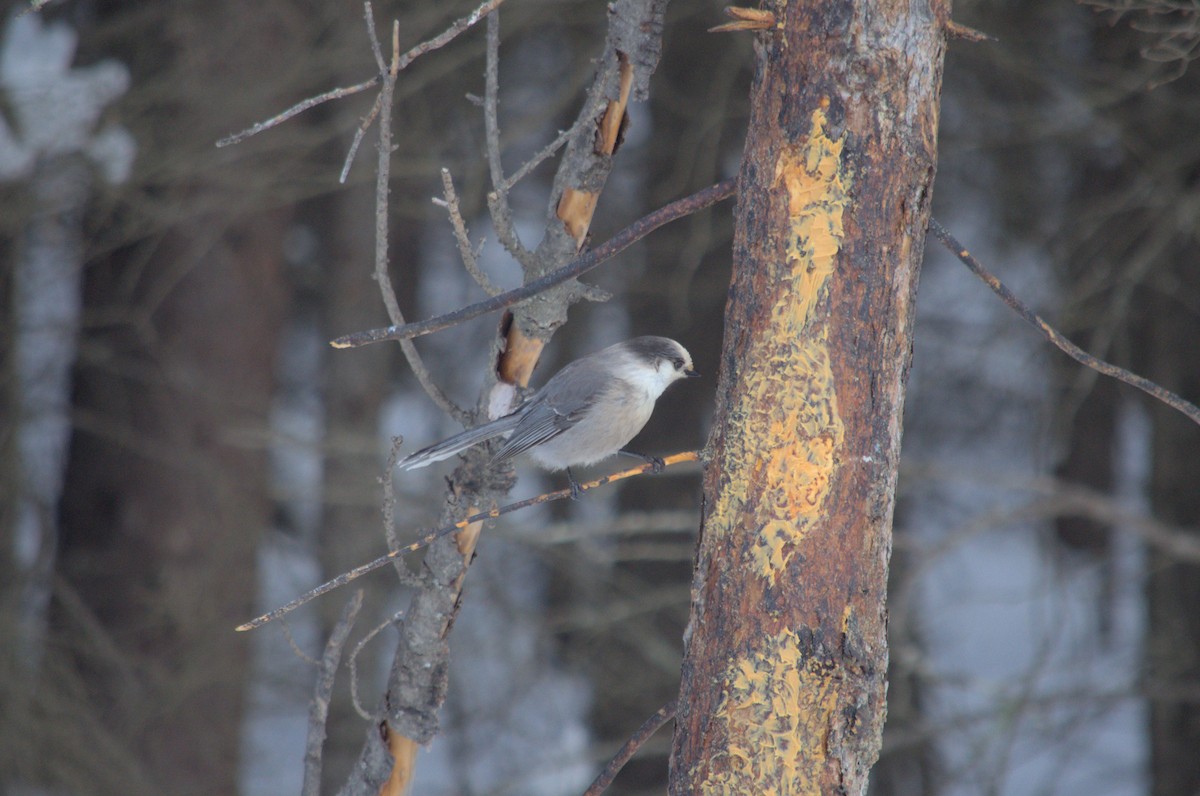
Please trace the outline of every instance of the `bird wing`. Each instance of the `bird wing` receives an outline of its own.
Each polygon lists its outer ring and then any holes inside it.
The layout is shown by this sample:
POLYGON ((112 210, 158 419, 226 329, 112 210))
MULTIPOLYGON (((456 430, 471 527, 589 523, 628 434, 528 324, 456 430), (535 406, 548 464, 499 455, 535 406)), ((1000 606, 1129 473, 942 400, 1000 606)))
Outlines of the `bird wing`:
POLYGON ((522 418, 501 450, 494 456, 493 461, 509 459, 557 436, 574 426, 586 415, 587 411, 610 385, 608 373, 589 366, 580 368, 584 361, 578 360, 565 367, 528 401, 522 418))

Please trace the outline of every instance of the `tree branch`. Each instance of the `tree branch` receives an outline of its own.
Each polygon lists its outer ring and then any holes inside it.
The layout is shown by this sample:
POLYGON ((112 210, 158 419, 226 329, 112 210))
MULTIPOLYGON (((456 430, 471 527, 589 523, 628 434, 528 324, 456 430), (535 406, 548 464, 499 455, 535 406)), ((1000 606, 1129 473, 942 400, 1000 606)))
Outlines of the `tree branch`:
MULTIPOLYGON (((279 114, 242 131, 219 140, 215 145, 219 148, 235 144, 284 122, 304 111, 328 101, 358 93, 380 82, 387 75, 380 63, 380 73, 368 80, 350 87, 338 88, 304 100, 279 114)), ((502 4, 503 0, 488 0, 470 14, 457 20, 439 35, 415 46, 393 61, 393 69, 400 72, 423 54, 443 47, 463 32, 475 24, 485 15, 502 4)), ((372 34, 373 48, 378 56, 379 51, 376 37, 372 34)))
POLYGON ((508 203, 508 190, 503 171, 498 115, 498 86, 499 14, 495 13, 488 16, 487 25, 484 111, 486 154, 493 190, 487 197, 489 212, 499 240, 512 257, 525 268, 531 267, 531 254, 520 240, 513 226, 510 207, 508 203))
POLYGON ((506 308, 592 270, 618 254, 659 227, 733 196, 736 191, 737 183, 735 179, 728 179, 669 204, 645 216, 622 230, 600 246, 581 255, 563 267, 520 287, 449 313, 422 321, 350 334, 337 338, 329 343, 336 348, 352 348, 388 340, 407 340, 442 330, 487 313, 506 308))
POLYGON ((1134 387, 1182 413, 1195 423, 1200 424, 1200 408, 1154 382, 1089 354, 1066 338, 1026 305, 1006 286, 983 266, 962 244, 935 219, 930 217, 929 229, 947 249, 951 252, 998 296, 1002 301, 1039 332, 1044 338, 1080 364, 1134 387))
MULTIPOLYGON (((376 236, 374 277, 379 286, 384 304, 393 323, 403 325, 405 321, 397 300, 388 269, 389 212, 388 205, 391 154, 393 150, 391 123, 393 95, 401 60, 398 43, 398 22, 394 22, 392 32, 393 57, 389 71, 385 75, 380 95, 379 132, 379 149, 377 163, 375 232, 376 236)), ((403 354, 425 392, 437 406, 464 425, 468 422, 468 414, 448 398, 434 381, 411 340, 400 341, 403 354)), ((367 19, 372 33, 373 49, 378 51, 378 42, 375 36, 372 15, 368 4, 367 19)))
POLYGON ((322 765, 322 749, 326 736, 326 723, 335 678, 345 643, 351 631, 363 601, 363 590, 358 590, 346 605, 328 640, 321 660, 318 679, 309 714, 302 792, 303 796, 319 796, 322 765))
POLYGON ((441 202, 434 201, 446 207, 463 264, 476 283, 490 296, 498 295, 504 291, 492 283, 489 277, 479 267, 477 253, 472 247, 465 221, 462 216, 458 198, 449 169, 441 168, 444 198, 441 202))
MULTIPOLYGON (((258 628, 293 611, 315 598, 325 594, 388 564, 404 554, 415 551, 439 539, 461 531, 474 524, 493 519, 528 507, 571 497, 571 489, 562 489, 489 510, 476 513, 454 523, 427 531, 417 540, 342 574, 311 590, 280 607, 238 626, 235 630, 243 632, 258 628)), ((586 491, 649 472, 657 465, 653 461, 578 485, 581 491, 586 491)), ((685 462, 699 461, 699 452, 687 451, 663 458, 664 468, 685 462)))
POLYGON ((646 741, 676 715, 677 700, 671 700, 643 723, 618 751, 584 793, 584 796, 600 796, 612 783, 616 776, 646 741))

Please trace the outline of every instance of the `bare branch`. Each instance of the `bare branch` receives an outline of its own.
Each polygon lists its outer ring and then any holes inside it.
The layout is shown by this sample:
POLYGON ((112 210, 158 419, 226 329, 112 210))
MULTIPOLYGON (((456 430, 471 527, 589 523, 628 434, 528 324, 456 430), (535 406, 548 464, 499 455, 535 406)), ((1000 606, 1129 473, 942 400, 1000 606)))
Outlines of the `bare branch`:
POLYGON ((623 745, 596 778, 585 792, 583 796, 600 796, 612 783, 616 776, 646 741, 676 715, 677 700, 671 700, 645 721, 623 745))
POLYGON ((526 162, 512 175, 505 179, 501 185, 496 190, 506 192, 523 179, 539 165, 560 150, 575 133, 579 122, 566 130, 561 131, 555 139, 526 162))
POLYGON ((368 31, 369 41, 377 67, 381 75, 388 71, 388 65, 384 58, 379 40, 377 35, 372 6, 369 0, 364 1, 364 16, 368 31))
POLYGON ((319 662, 301 649, 294 636, 290 623, 283 621, 281 627, 286 640, 294 655, 303 662, 316 668, 320 666, 319 662))
POLYGON ((304 111, 331 100, 338 99, 361 92, 379 83, 382 76, 378 75, 366 81, 349 87, 337 88, 316 96, 306 99, 271 118, 255 124, 240 132, 221 139, 216 142, 216 146, 220 148, 239 143, 248 138, 279 125, 304 111))
POLYGON ((506 198, 500 188, 505 181, 501 156, 499 127, 498 122, 498 60, 499 38, 499 14, 495 13, 489 16, 487 23, 484 112, 485 123, 487 160, 493 185, 500 194, 503 202, 506 198))
POLYGON ((353 707, 360 717, 367 721, 371 721, 375 718, 367 709, 363 707, 360 699, 357 666, 357 660, 361 650, 383 630, 400 622, 403 616, 403 612, 398 612, 388 620, 379 624, 365 635, 355 646, 348 660, 348 665, 350 672, 350 688, 353 707))
MULTIPOLYGON (((391 154, 393 150, 391 120, 395 84, 400 67, 398 22, 393 22, 392 36, 393 54, 391 65, 385 76, 380 94, 379 133, 379 148, 377 162, 376 201, 376 236, 374 277, 379 286, 382 298, 390 318, 394 324, 404 324, 404 319, 397 300, 388 269, 388 251, 389 223, 388 202, 391 154)), ((468 419, 467 413, 451 401, 433 380, 412 341, 401 341, 401 347, 404 355, 422 387, 433 402, 455 419, 465 425, 468 419)))
MULTIPOLYGON (((284 122, 304 111, 328 101, 358 93, 379 83, 385 76, 379 44, 374 32, 373 17, 368 7, 366 12, 374 51, 380 66, 381 73, 362 83, 350 87, 338 88, 304 100, 270 119, 257 123, 243 131, 219 140, 216 144, 218 148, 235 144, 284 122)), ((470 14, 457 20, 448 28, 437 36, 413 47, 402 55, 393 58, 392 69, 396 72, 403 70, 417 58, 426 53, 441 48, 479 21, 485 15, 502 4, 503 0, 488 0, 470 14)))
MULTIPOLYGON (((298 597, 283 606, 238 626, 236 630, 240 632, 253 630, 285 615, 315 598, 327 593, 379 568, 405 554, 419 549, 438 539, 458 532, 473 524, 496 518, 531 506, 572 497, 572 489, 562 489, 471 515, 453 524, 426 531, 422 536, 412 543, 344 573, 298 597)), ((657 462, 650 462, 578 485, 581 491, 586 491, 648 472, 655 468, 657 462)), ((699 461, 699 453, 695 451, 685 451, 662 459, 664 468, 682 463, 699 461)))
POLYGON ((382 96, 380 93, 377 98, 369 113, 365 116, 356 130, 355 135, 344 162, 342 171, 339 176, 339 183, 344 184, 347 180, 349 171, 366 132, 377 116, 381 108, 382 96))
POLYGON ((481 19, 500 6, 505 0, 487 0, 469 14, 457 20, 441 34, 411 49, 401 56, 398 63, 398 69, 403 70, 418 57, 426 53, 443 47, 459 35, 474 25, 481 19))
POLYGON ((735 194, 737 183, 735 179, 729 179, 669 204, 629 225, 600 246, 576 258, 565 266, 521 287, 455 311, 428 320, 350 334, 330 341, 334 348, 351 348, 389 340, 406 340, 436 332, 481 315, 508 307, 594 269, 659 227, 730 197, 735 194))
POLYGON ((929 228, 944 246, 949 250, 996 294, 1002 301, 1036 329, 1050 342, 1077 362, 1096 371, 1137 388, 1154 398, 1182 413, 1195 423, 1200 424, 1200 408, 1152 381, 1089 354, 1067 339, 1016 297, 997 277, 992 274, 952 235, 935 219, 931 217, 929 228))
MULTIPOLYGON (((382 511, 385 537, 389 550, 394 550, 400 547, 400 542, 395 533, 395 509, 396 501, 393 478, 403 439, 399 436, 394 436, 384 472, 379 479, 383 493, 382 511)), ((401 585, 418 588, 424 585, 423 578, 409 571, 402 559, 396 559, 394 569, 401 585)))
POLYGON ((513 225, 507 193, 508 189, 503 171, 498 116, 498 77, 499 13, 493 13, 488 17, 487 26, 484 113, 487 162, 494 190, 487 197, 490 215, 499 240, 512 257, 528 270, 531 264, 531 253, 521 242, 513 225))
POLYGON ((322 762, 322 749, 326 736, 326 727, 329 706, 335 678, 344 645, 350 633, 363 601, 363 592, 360 588, 353 596, 345 607, 328 640, 321 660, 320 671, 310 709, 306 745, 302 796, 319 796, 322 762))
POLYGON ((447 209, 464 267, 480 287, 491 296, 499 295, 503 290, 492 283, 488 276, 480 269, 476 252, 471 245, 465 221, 462 216, 458 199, 449 170, 442 167, 441 172, 444 194, 444 205, 447 209))
MULTIPOLYGON (((380 112, 383 96, 382 91, 377 97, 370 111, 360 123, 356 131, 339 176, 339 183, 343 184, 347 181, 349 171, 366 132, 380 112)), ((364 4, 364 15, 368 33, 368 38, 377 67, 382 76, 387 70, 387 65, 384 60, 376 31, 372 7, 368 0, 364 4)))

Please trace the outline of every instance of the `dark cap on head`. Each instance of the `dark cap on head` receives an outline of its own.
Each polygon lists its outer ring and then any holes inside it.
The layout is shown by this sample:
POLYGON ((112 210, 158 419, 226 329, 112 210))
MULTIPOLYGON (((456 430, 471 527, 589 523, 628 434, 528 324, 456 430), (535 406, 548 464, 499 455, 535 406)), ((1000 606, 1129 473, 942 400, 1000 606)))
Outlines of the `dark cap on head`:
POLYGON ((642 336, 627 341, 623 344, 631 353, 648 362, 653 362, 659 360, 671 360, 680 356, 680 348, 679 344, 668 338, 657 336, 642 336))

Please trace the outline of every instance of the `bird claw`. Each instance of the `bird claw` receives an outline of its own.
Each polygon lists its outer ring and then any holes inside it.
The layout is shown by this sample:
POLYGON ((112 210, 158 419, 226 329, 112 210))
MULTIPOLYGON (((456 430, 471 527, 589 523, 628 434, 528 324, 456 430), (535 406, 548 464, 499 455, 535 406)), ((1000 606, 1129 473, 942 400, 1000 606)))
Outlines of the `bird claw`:
POLYGON ((665 468, 666 464, 662 458, 622 449, 618 453, 628 456, 640 459, 644 462, 651 465, 651 472, 654 474, 660 474, 665 468))
POLYGON ((574 477, 569 468, 566 468, 570 486, 570 498, 572 501, 576 501, 580 499, 583 493, 583 490, 581 486, 574 477))

